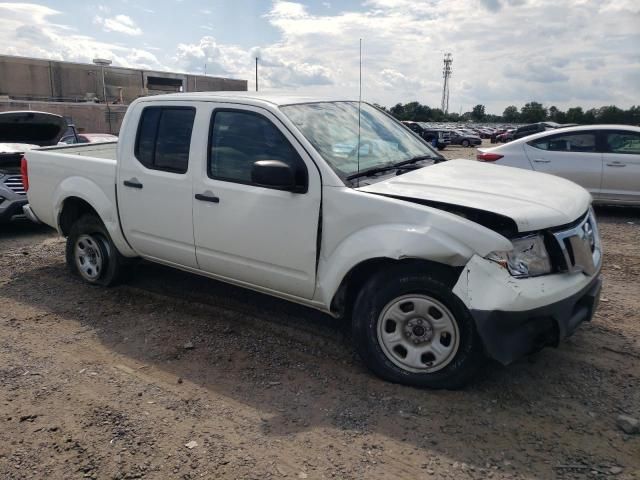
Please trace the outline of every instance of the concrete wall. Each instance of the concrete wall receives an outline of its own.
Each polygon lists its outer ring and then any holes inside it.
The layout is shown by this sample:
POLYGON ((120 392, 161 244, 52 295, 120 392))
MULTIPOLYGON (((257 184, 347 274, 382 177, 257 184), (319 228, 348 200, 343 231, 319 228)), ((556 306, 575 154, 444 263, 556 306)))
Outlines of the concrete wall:
POLYGON ((61 115, 67 118, 68 122, 76 125, 76 127, 87 133, 110 133, 118 135, 122 121, 127 108, 127 105, 110 105, 108 110, 105 104, 85 103, 59 102, 20 101, 0 99, 0 112, 6 111, 27 110, 42 111, 61 115), (109 116, 109 109, 112 114, 109 116))
MULTIPOLYGON (((53 61, 0 55, 0 95, 5 95, 17 100, 35 100, 81 102, 91 98, 103 102, 102 68, 95 65, 53 61)), ((149 90, 148 77, 157 77, 179 80, 182 84, 182 91, 215 91, 224 90, 247 91, 247 80, 242 80, 167 72, 143 70, 115 67, 104 67, 106 96, 109 103, 122 103, 127 104, 141 96, 176 91, 170 88, 149 90)))

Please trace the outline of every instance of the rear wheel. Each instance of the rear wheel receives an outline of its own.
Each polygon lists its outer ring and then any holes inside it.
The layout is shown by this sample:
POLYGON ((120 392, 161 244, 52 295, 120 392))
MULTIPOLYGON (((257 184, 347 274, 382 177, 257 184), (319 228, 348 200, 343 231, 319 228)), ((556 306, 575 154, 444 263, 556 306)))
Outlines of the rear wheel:
POLYGON ((100 219, 93 215, 84 215, 73 224, 67 238, 66 249, 66 260, 68 268, 73 274, 78 276, 88 283, 93 284, 107 286, 113 285, 122 279, 127 267, 127 259, 120 254, 111 240, 107 231, 100 219))
POLYGON ((461 145, 464 147, 469 147, 470 143, 469 140, 465 139, 463 141, 462 139, 461 145))
POLYGON ((382 378, 394 382, 421 387, 436 388, 458 388, 467 384, 482 363, 483 349, 472 319, 464 304, 452 293, 450 287, 436 275, 413 268, 402 267, 389 269, 374 276, 364 286, 357 297, 353 311, 353 338, 357 351, 370 369, 382 378))

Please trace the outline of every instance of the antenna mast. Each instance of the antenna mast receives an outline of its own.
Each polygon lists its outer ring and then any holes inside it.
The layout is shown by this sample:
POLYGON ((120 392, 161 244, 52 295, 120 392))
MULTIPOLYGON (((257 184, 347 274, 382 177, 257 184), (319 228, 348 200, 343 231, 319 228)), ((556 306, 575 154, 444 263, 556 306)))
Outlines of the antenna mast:
POLYGON ((448 113, 449 103, 449 80, 452 74, 452 54, 447 52, 444 56, 444 61, 443 76, 444 80, 443 87, 441 104, 441 108, 445 115, 448 113))
MULTIPOLYGON (((358 129, 357 146, 356 144, 357 152, 357 170, 359 173, 360 169, 359 167, 360 161, 360 145, 361 123, 361 113, 362 91, 362 39, 360 39, 359 44, 359 90, 358 113, 358 129)), ((358 187, 360 181, 358 176, 358 187)))

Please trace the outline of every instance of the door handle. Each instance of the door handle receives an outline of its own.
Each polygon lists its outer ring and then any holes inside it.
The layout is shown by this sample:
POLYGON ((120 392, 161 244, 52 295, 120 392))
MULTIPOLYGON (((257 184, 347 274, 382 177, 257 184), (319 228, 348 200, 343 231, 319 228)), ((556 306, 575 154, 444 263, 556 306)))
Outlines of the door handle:
POLYGON ((123 182, 124 186, 130 187, 132 188, 141 189, 143 188, 143 184, 137 181, 137 179, 133 178, 134 179, 126 180, 123 182))
POLYGON ((624 167, 627 165, 623 163, 618 161, 614 161, 614 162, 607 163, 607 166, 616 167, 624 167))
POLYGON ((532 160, 537 163, 550 163, 550 160, 546 159, 541 159, 540 158, 532 160))
POLYGON ((195 194, 195 199, 202 201, 204 201, 214 203, 219 203, 220 200, 219 197, 213 195, 201 194, 195 194))

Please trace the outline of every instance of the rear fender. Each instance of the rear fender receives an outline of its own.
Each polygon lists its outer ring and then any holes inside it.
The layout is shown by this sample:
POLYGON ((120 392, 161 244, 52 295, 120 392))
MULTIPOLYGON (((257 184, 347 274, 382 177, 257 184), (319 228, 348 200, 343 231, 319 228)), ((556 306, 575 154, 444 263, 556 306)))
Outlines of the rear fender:
POLYGON ((114 198, 109 198, 99 185, 84 177, 75 176, 65 178, 57 187, 53 195, 54 215, 58 232, 62 235, 59 220, 65 201, 72 197, 76 197, 84 201, 92 207, 98 214, 101 220, 105 226, 113 242, 122 255, 131 257, 137 254, 130 248, 121 232, 115 199, 115 185, 114 188, 114 198))

